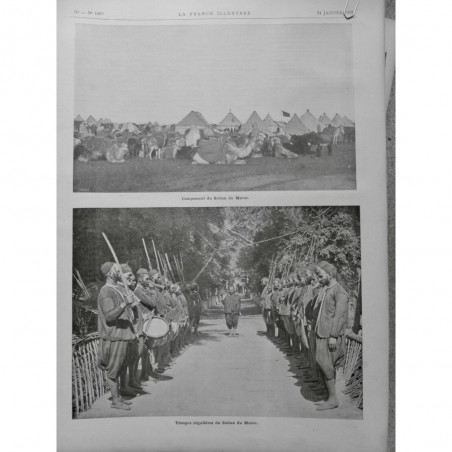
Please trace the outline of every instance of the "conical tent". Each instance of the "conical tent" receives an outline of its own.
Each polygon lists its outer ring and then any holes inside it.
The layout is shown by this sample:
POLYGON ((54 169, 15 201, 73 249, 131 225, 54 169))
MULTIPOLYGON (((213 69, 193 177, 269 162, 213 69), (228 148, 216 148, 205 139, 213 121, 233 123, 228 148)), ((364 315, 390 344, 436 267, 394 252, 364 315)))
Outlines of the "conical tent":
POLYGON ((270 115, 271 114, 267 114, 263 121, 265 126, 267 127, 267 129, 274 133, 278 131, 279 127, 279 125, 274 121, 270 115))
POLYGON ((345 115, 342 119, 343 121, 343 125, 347 127, 354 127, 355 125, 353 121, 351 120, 346 116, 345 115))
POLYGON ((180 122, 176 124, 176 131, 180 133, 184 133, 184 132, 192 127, 197 127, 203 129, 210 128, 209 124, 200 112, 192 111, 180 121, 180 122))
POLYGON ((84 119, 79 115, 81 114, 79 114, 75 117, 74 122, 84 122, 84 119))
POLYGON ((131 133, 135 133, 139 132, 139 130, 136 126, 135 124, 131 123, 124 123, 121 128, 121 132, 122 131, 128 130, 130 134, 131 133))
POLYGON ((255 129, 259 130, 259 131, 267 134, 271 134, 270 130, 266 127, 263 121, 260 117, 256 111, 253 111, 249 118, 246 122, 242 127, 241 129, 241 133, 247 134, 254 130, 255 129))
POLYGON ((331 122, 331 125, 334 127, 341 127, 345 124, 343 124, 343 119, 340 115, 336 113, 336 114, 331 122))
POLYGON ((96 120, 91 114, 86 121, 89 126, 94 125, 98 122, 96 120))
POLYGON ((287 124, 285 131, 287 135, 303 135, 309 133, 309 129, 302 123, 299 117, 295 114, 294 115, 287 124))
POLYGON ((237 130, 242 124, 242 122, 230 111, 225 117, 218 125, 218 129, 223 130, 228 129, 237 130))
POLYGON ((307 110, 300 118, 301 121, 306 127, 310 132, 318 132, 320 127, 320 124, 318 119, 307 109, 307 110))
POLYGON ((327 126, 329 126, 331 123, 331 119, 325 114, 327 113, 322 113, 324 114, 319 117, 319 122, 324 125, 327 126))

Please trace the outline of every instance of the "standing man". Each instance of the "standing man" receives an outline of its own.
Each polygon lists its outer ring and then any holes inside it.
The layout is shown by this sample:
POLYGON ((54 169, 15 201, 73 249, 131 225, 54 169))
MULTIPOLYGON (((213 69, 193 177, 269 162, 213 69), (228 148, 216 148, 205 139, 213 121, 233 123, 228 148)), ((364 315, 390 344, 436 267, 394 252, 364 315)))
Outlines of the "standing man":
MULTIPOLYGON (((137 271, 137 276, 138 282, 134 292, 142 304, 140 307, 142 312, 143 320, 148 319, 151 317, 157 305, 156 293, 151 292, 149 274, 147 270, 142 268, 137 271)), ((142 368, 141 373, 141 380, 145 381, 149 380, 149 376, 152 371, 150 360, 149 350, 146 349, 145 344, 146 339, 144 335, 139 340, 140 344, 142 368)))
POLYGON ((138 368, 139 352, 139 339, 143 334, 143 318, 139 300, 133 292, 135 277, 129 264, 121 264, 121 270, 128 287, 124 287, 122 280, 118 281, 117 286, 119 290, 125 298, 127 293, 131 294, 135 302, 130 306, 131 314, 130 318, 132 322, 135 335, 135 340, 129 340, 126 360, 128 365, 122 369, 119 376, 120 386, 120 394, 133 397, 139 394, 145 393, 136 379, 135 362, 138 368))
POLYGON ((198 291, 199 285, 195 282, 194 281, 191 285, 191 299, 193 303, 193 310, 194 320, 193 325, 194 329, 193 334, 197 334, 198 326, 199 328, 200 319, 202 311, 202 301, 200 295, 198 291))
POLYGON ((185 291, 184 295, 186 299, 187 303, 188 313, 188 317, 187 340, 191 340, 192 329, 194 322, 194 304, 192 298, 191 292, 191 288, 192 286, 190 282, 185 284, 185 291))
POLYGON ((132 294, 123 295, 117 286, 121 275, 121 270, 115 263, 107 262, 102 265, 101 270, 106 279, 106 283, 100 290, 97 302, 98 308, 98 329, 100 339, 98 353, 98 367, 106 372, 106 378, 112 397, 111 408, 130 410, 129 403, 120 398, 118 383, 119 376, 127 367, 127 354, 129 342, 134 341, 136 337, 133 325, 133 315, 131 306, 136 302, 132 294))
POLYGON ((239 334, 236 332, 238 325, 238 320, 241 313, 241 304, 239 295, 235 291, 234 287, 231 283, 229 286, 228 294, 222 301, 224 308, 225 317, 227 326, 229 330, 229 336, 235 336, 239 334))
POLYGON ((348 307, 348 295, 336 279, 337 271, 335 266, 324 261, 319 263, 316 272, 319 278, 319 282, 323 286, 323 290, 319 296, 319 314, 315 329, 316 335, 316 361, 321 370, 324 375, 329 396, 327 401, 319 403, 317 410, 327 410, 337 408, 339 404, 336 394, 336 368, 341 367, 345 356, 345 331, 347 319, 348 307))

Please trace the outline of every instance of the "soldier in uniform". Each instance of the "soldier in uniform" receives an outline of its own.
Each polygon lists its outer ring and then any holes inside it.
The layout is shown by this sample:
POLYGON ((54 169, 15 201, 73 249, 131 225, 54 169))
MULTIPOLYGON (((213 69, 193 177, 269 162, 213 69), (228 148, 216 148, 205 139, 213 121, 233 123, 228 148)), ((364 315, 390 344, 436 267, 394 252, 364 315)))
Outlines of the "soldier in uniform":
POLYGON ((193 326, 194 327, 193 334, 197 334, 197 331, 199 326, 202 310, 202 301, 200 295, 198 291, 199 285, 195 282, 191 284, 191 297, 193 304, 193 313, 194 317, 193 326))
POLYGON ((315 329, 316 335, 316 361, 324 376, 329 395, 328 400, 324 402, 319 402, 316 410, 326 410, 333 409, 339 406, 339 402, 336 395, 336 368, 342 367, 345 356, 345 331, 347 319, 348 307, 348 294, 336 280, 337 271, 335 266, 324 261, 318 264, 316 271, 323 289, 319 296, 319 313, 315 329))
MULTIPOLYGON (((134 293, 135 303, 132 307, 133 317, 133 324, 136 336, 135 340, 129 342, 128 351, 128 364, 127 368, 128 372, 128 378, 126 378, 126 372, 122 375, 120 373, 121 393, 123 394, 127 392, 130 396, 130 389, 139 394, 144 394, 145 392, 141 386, 138 377, 138 364, 144 349, 144 341, 143 324, 144 320, 142 307, 139 299, 134 293)), ((133 290, 136 286, 136 280, 129 265, 124 263, 121 267, 122 271, 127 283, 129 291, 133 294, 133 290)), ((121 280, 118 284, 119 290, 125 295, 126 291, 121 280)))
POLYGON ((222 301, 224 306, 224 310, 226 322, 227 328, 228 326, 230 336, 236 336, 237 334, 238 321, 241 314, 241 304, 239 295, 235 291, 234 285, 230 284, 228 290, 228 294, 222 301))
POLYGON ((279 315, 278 311, 280 295, 281 286, 279 278, 274 280, 272 291, 270 298, 273 326, 271 333, 274 338, 277 333, 276 327, 280 326, 279 325, 279 315))
POLYGON ((186 299, 187 303, 188 314, 188 318, 187 339, 189 340, 191 339, 192 329, 194 321, 194 306, 192 297, 191 292, 191 283, 186 283, 185 286, 184 295, 186 299))
MULTIPOLYGON (((137 271, 137 277, 138 281, 134 292, 140 301, 143 318, 143 320, 150 318, 155 311, 157 306, 157 297, 154 289, 154 285, 150 280, 149 274, 147 270, 142 268, 137 271)), ((141 357, 142 366, 141 377, 141 381, 148 381, 152 370, 149 353, 145 346, 145 337, 143 337, 143 342, 141 350, 142 350, 141 357)))
POLYGON ((118 282, 120 278, 120 269, 117 265, 110 262, 105 262, 100 269, 106 279, 106 283, 99 292, 98 301, 98 328, 100 340, 99 342, 98 367, 106 372, 106 378, 112 397, 111 408, 130 410, 129 403, 120 397, 118 381, 123 370, 127 368, 127 354, 129 342, 136 339, 131 308, 136 301, 131 293, 124 294, 118 289, 118 282))
POLYGON ((268 336, 272 336, 273 322, 271 314, 271 300, 272 288, 267 277, 262 279, 262 284, 264 287, 261 294, 261 299, 263 314, 264 321, 266 325, 267 333, 268 336))

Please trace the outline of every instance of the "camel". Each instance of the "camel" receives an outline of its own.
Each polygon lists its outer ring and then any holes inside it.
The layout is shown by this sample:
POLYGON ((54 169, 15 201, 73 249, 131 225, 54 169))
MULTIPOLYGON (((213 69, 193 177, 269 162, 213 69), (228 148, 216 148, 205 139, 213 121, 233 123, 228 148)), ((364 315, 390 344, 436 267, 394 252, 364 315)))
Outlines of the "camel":
POLYGON ((246 138, 244 146, 238 146, 231 140, 224 143, 224 145, 226 152, 226 163, 229 164, 234 163, 238 160, 242 160, 250 156, 255 144, 257 140, 257 136, 251 137, 246 138))

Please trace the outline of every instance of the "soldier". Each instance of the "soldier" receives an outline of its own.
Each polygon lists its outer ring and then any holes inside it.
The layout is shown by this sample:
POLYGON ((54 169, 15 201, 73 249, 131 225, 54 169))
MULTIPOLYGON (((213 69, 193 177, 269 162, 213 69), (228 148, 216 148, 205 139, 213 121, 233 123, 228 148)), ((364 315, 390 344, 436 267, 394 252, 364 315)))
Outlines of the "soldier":
POLYGON ((239 295, 235 291, 233 284, 229 284, 228 294, 222 301, 224 308, 225 317, 227 326, 229 330, 229 335, 234 336, 238 335, 237 331, 239 317, 241 314, 241 304, 239 295))
POLYGON ((183 293, 181 285, 178 284, 176 290, 176 294, 178 298, 182 311, 182 319, 184 323, 183 333, 182 331, 180 345, 185 348, 186 344, 186 338, 188 331, 189 321, 189 314, 188 303, 187 299, 183 293))
POLYGON ((127 284, 127 288, 125 288, 121 280, 118 283, 118 288, 123 294, 125 296, 128 290, 132 295, 134 299, 134 303, 131 308, 132 312, 131 318, 136 336, 134 340, 129 341, 127 356, 127 366, 120 373, 120 391, 122 395, 134 396, 145 393, 142 388, 137 378, 137 374, 138 362, 140 358, 140 337, 142 340, 143 332, 143 315, 141 309, 140 301, 133 292, 135 278, 133 274, 132 270, 128 264, 122 264, 121 269, 127 284), (127 376, 127 370, 128 372, 128 379, 127 376))
POLYGON ((279 326, 279 315, 278 311, 280 294, 281 284, 279 279, 275 279, 272 290, 271 297, 270 297, 272 313, 272 322, 273 326, 272 331, 272 336, 274 337, 277 335, 278 331, 277 327, 279 326))
POLYGON ((339 406, 339 402, 336 395, 335 379, 336 377, 336 368, 341 367, 345 356, 345 332, 348 308, 348 295, 336 279, 337 271, 335 266, 324 261, 318 264, 316 271, 323 289, 323 291, 319 294, 320 302, 319 314, 315 328, 316 334, 316 361, 321 370, 324 375, 329 396, 327 401, 318 403, 317 410, 326 410, 333 409, 339 406))
POLYGON ((198 291, 199 285, 195 282, 194 281, 191 285, 191 297, 193 304, 193 313, 194 317, 193 326, 194 327, 193 334, 197 334, 198 326, 199 328, 200 319, 202 311, 202 301, 198 291))
POLYGON ((98 353, 98 367, 106 372, 107 383, 111 392, 112 398, 111 408, 130 410, 129 403, 121 398, 118 385, 118 381, 120 374, 127 365, 127 352, 129 342, 135 340, 136 337, 132 321, 132 315, 131 307, 135 302, 134 296, 128 293, 125 297, 118 288, 118 282, 120 279, 120 268, 111 262, 107 262, 102 265, 101 270, 107 281, 100 291, 97 302, 98 306, 98 329, 100 339, 98 353))
POLYGON ((184 295, 186 299, 187 303, 188 314, 188 318, 187 339, 189 340, 191 339, 192 329, 194 321, 194 308, 193 301, 191 293, 191 287, 192 287, 191 283, 186 283, 185 286, 184 295))
MULTIPOLYGON (((156 310, 157 302, 157 298, 155 290, 150 289, 154 289, 154 285, 150 280, 149 274, 147 270, 142 268, 137 271, 137 277, 138 281, 134 292, 140 301, 143 320, 149 319, 156 310)), ((142 349, 140 344, 142 366, 141 377, 141 381, 145 381, 149 380, 149 375, 151 374, 152 370, 149 353, 145 346, 145 338, 143 335, 142 340, 142 349)))
POLYGON ((272 332, 273 324, 271 313, 271 300, 272 288, 267 277, 262 279, 262 284, 264 287, 261 294, 261 299, 263 314, 264 321, 266 325, 267 333, 268 336, 272 336, 272 332))

